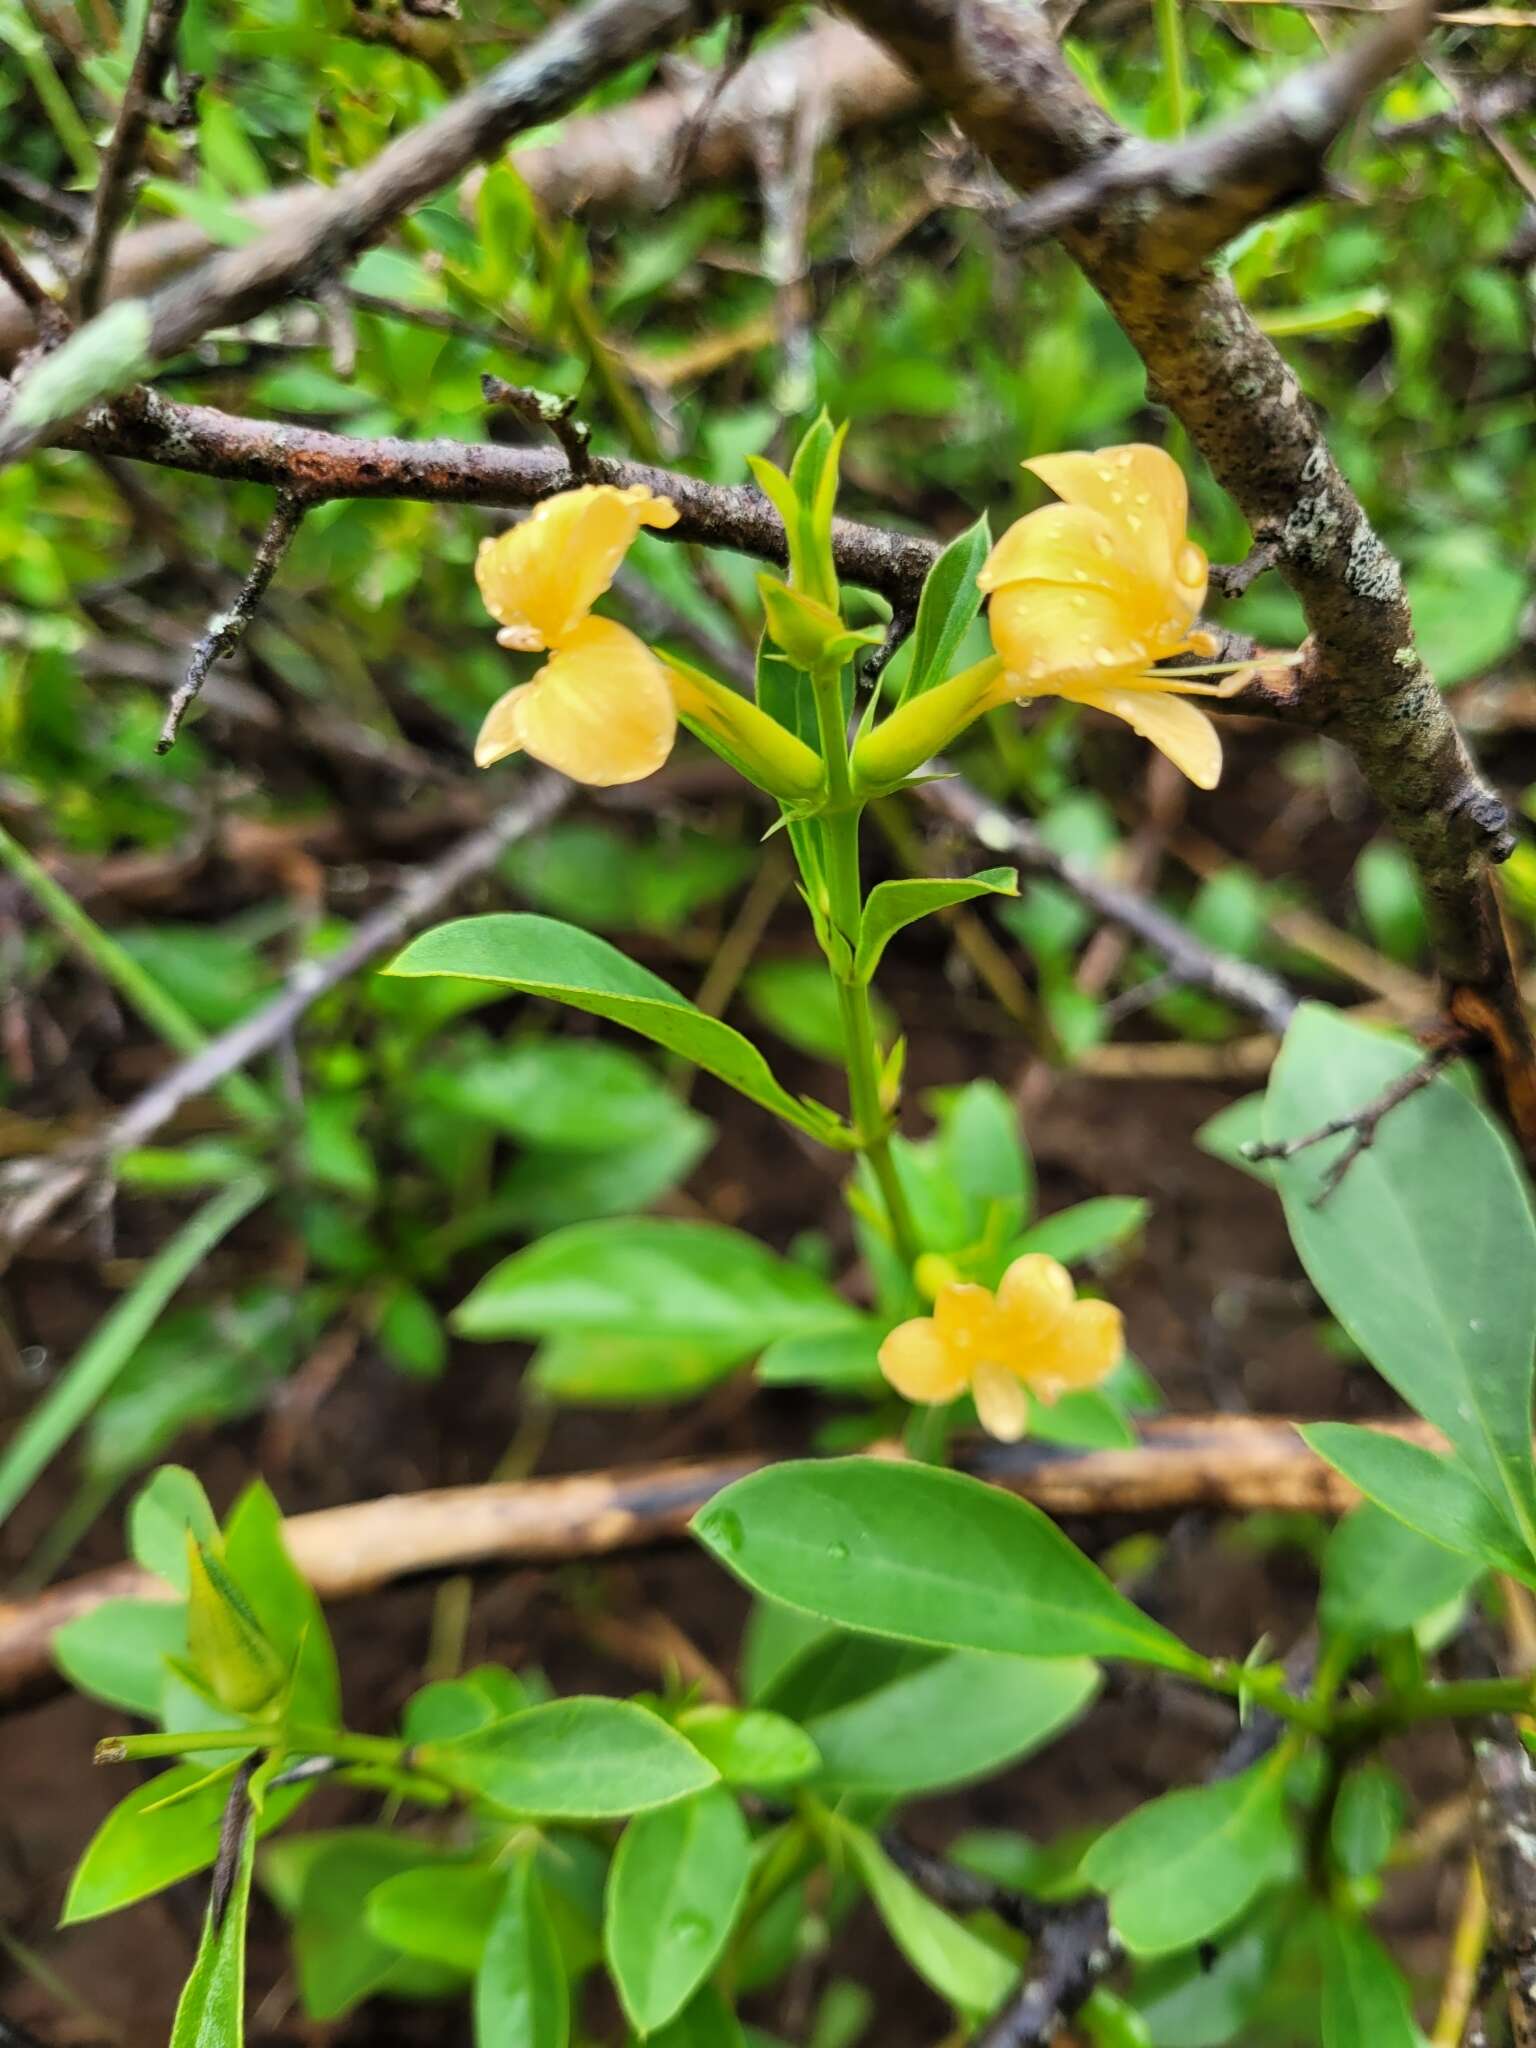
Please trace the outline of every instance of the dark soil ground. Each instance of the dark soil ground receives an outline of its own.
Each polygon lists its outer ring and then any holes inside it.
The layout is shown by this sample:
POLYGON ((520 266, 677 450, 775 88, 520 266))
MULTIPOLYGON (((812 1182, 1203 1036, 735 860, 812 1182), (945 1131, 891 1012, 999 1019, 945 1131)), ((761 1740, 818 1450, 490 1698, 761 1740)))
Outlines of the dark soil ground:
MULTIPOLYGON (((1391 1400, 1375 1379, 1328 1354, 1272 1196, 1193 1147, 1192 1133, 1240 1090, 1204 1085, 1057 1077, 1029 1121, 1045 1213, 1093 1194, 1144 1194, 1153 1206, 1145 1243, 1112 1277, 1133 1348, 1176 1410, 1242 1409, 1308 1416, 1382 1412, 1391 1400)), ((6 1716, 0 1736, 0 1919, 11 1953, 0 1957, 3 2011, 50 2042, 161 2043, 195 1943, 203 1900, 191 1884, 106 1921, 57 1934, 53 1927, 72 1863, 126 1781, 90 1766, 91 1746, 116 1720, 93 1704, 58 1694, 6 1716)), ((488 1478, 525 1421, 516 1348, 461 1345, 437 1384, 404 1381, 364 1348, 321 1404, 295 1450, 266 1474, 291 1512, 401 1490, 488 1478)), ((464 1655, 540 1665, 557 1688, 630 1690, 657 1682, 657 1669, 619 1657, 603 1620, 669 1616, 706 1658, 731 1674, 746 1601, 706 1558, 682 1546, 605 1563, 477 1575, 464 1655)), ((1022 1829, 1037 1837, 1113 1818, 1144 1797, 1197 1776, 1232 1733, 1224 1705, 1141 1684, 1112 1687, 1084 1725, 1040 1758, 978 1790, 914 1807, 911 1831, 937 1846, 964 1825, 1022 1829)), ((1159 1612, 1201 1649, 1242 1657, 1263 1634, 1281 1651, 1306 1627, 1316 1587, 1312 1563, 1285 1531, 1184 1516, 1156 1578, 1159 1612)), ((824 1411, 799 1394, 754 1392, 743 1379, 684 1409, 560 1412, 537 1466, 549 1473, 748 1447, 806 1445, 824 1411)), ((838 1229, 832 1181, 818 1163, 701 1089, 700 1104, 721 1118, 722 1137, 689 1190, 704 1211, 782 1242, 811 1218, 838 1229)), ((351 1721, 382 1730, 422 1678, 439 1588, 421 1581, 336 1608, 334 1617, 351 1721)), ((297 2012, 283 1927, 264 1903, 254 1918, 249 1986, 254 2040, 326 2037, 348 2045, 468 2039, 464 2009, 369 2004, 338 2028, 315 2030, 297 2012)), ((916 1030, 911 1068, 919 1085, 1018 1071, 1018 1043, 959 1028, 937 949, 893 998, 916 1030)), ((863 1911, 839 1937, 832 1967, 868 1982, 879 2000, 875 2039, 894 2048, 938 2042, 944 2019, 863 1911)), ((7 1281, 17 1328, 62 1356, 105 1301, 89 1250, 77 1242, 71 1261, 28 1260, 7 1281)), ((1454 1907, 1455 1861, 1394 1878, 1384 1922, 1411 1968, 1431 1978, 1454 1907)), ((221 1509, 262 1459, 262 1427, 255 1423, 182 1448, 221 1509)), ((1426 1808, 1458 1787, 1450 1741, 1431 1735, 1397 1758, 1426 1808)), ((25 1557, 69 1494, 69 1475, 55 1473, 6 1532, 6 1563, 25 1557)), ((90 1531, 70 1569, 115 1562, 122 1550, 117 1509, 90 1531)), ((752 2016, 803 2041, 806 1983, 752 2016)), ((1103 1523, 1070 1532, 1098 1551, 1132 1531, 1103 1523)), ((313 1823, 368 1813, 333 1800, 307 1809, 313 1823)), ((264 1253, 256 1226, 240 1247, 255 1261, 264 1253)))

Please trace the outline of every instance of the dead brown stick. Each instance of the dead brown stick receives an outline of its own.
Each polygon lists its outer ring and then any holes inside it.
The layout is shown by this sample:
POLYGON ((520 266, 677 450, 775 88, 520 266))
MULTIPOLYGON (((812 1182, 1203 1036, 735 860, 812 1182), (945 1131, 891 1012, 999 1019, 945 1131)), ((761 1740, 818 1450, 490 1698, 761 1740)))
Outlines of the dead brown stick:
MULTIPOLYGON (((294 1560, 325 1601, 357 1597, 401 1577, 480 1564, 548 1563, 642 1548, 678 1538, 694 1513, 722 1488, 769 1461, 753 1456, 686 1461, 558 1478, 428 1490, 294 1516, 285 1527, 294 1560)), ((1086 1452, 1038 1443, 979 1446, 965 1462, 973 1472, 1059 1516, 1159 1515, 1199 1507, 1241 1514, 1260 1510, 1337 1514, 1355 1503, 1354 1489, 1305 1446, 1290 1418, 1225 1415, 1161 1417, 1142 1423, 1135 1448, 1086 1452)), ((169 1598, 168 1590, 134 1566, 122 1565, 71 1580, 32 1599, 0 1606, 0 1701, 49 1678, 52 1634, 64 1623, 116 1597, 169 1598)), ((1440 1443, 1426 1424, 1379 1424, 1387 1432, 1427 1446, 1440 1443)), ((900 1457, 898 1446, 877 1446, 880 1455, 900 1457)))

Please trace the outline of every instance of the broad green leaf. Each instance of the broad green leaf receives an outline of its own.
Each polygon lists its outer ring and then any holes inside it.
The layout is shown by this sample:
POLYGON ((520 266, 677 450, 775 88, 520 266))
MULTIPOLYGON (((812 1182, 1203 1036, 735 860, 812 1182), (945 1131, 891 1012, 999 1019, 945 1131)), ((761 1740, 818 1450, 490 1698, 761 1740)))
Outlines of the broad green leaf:
POLYGON ((499 1048, 486 1045, 457 1065, 435 1065, 423 1074, 418 1087, 423 1098, 539 1148, 596 1154, 641 1143, 669 1132, 684 1111, 655 1068, 633 1050, 596 1039, 541 1038, 499 1048))
POLYGON ((129 1553, 138 1564, 185 1596, 189 1577, 187 1535, 189 1529, 201 1544, 217 1541, 218 1525, 200 1481, 183 1466, 161 1466, 133 1499, 126 1518, 129 1553))
POLYGON ((846 1704, 806 1720, 805 1730, 822 1755, 816 1785, 829 1791, 901 1798, 945 1789, 989 1776, 1041 1748, 1080 1714, 1098 1689, 1097 1668, 1085 1658, 1035 1660, 961 1652, 939 1657, 846 1704))
POLYGON ((179 2000, 169 2048, 241 2048, 244 2036, 244 1990, 246 1933, 256 1838, 253 1816, 248 1811, 230 1884, 217 1924, 214 1919, 215 1901, 210 1901, 196 1958, 179 2000))
POLYGON ((677 1103, 671 1128, 637 1144, 600 1153, 524 1149, 503 1173, 487 1207, 480 1237, 533 1236, 591 1219, 643 1211, 687 1178, 709 1147, 714 1131, 708 1120, 677 1103))
POLYGON ((1068 1265, 1103 1254, 1128 1240, 1143 1227, 1151 1207, 1145 1199, 1126 1197, 1098 1197, 1081 1202, 1035 1223, 1012 1248, 1012 1256, 1032 1252, 1043 1253, 1068 1265))
POLYGON ((689 1798, 632 1820, 624 1831, 610 1869, 604 1921, 604 1953, 627 2016, 638 2032, 647 2035, 676 2016, 713 1968, 730 1935, 745 1897, 751 1864, 751 1839, 734 1795, 717 1784, 689 1798))
POLYGON ((683 1343, 742 1358, 773 1339, 841 1328, 857 1320, 856 1312, 817 1275, 780 1257, 743 1233, 706 1223, 667 1219, 608 1219, 556 1232, 502 1262, 480 1282, 452 1318, 460 1333, 473 1338, 552 1337, 577 1333, 683 1343))
POLYGON ((1262 1890, 1284 1880, 1294 1868, 1295 1848, 1285 1809, 1285 1765, 1277 1753, 1234 1777, 1165 1795, 1142 1806, 1095 1841, 1080 1865, 1085 1879, 1108 1895, 1113 1925, 1126 1946, 1134 1955, 1159 1955, 1205 1940, 1236 1919, 1262 1890))
POLYGON ((289 1556, 284 1538, 282 1514, 269 1489, 258 1480, 246 1488, 231 1512, 224 1530, 224 1563, 230 1575, 248 1602, 264 1634, 294 1672, 291 1707, 294 1720, 327 1728, 340 1722, 340 1681, 334 1649, 320 1602, 289 1556))
POLYGON ((877 883, 866 901, 855 962, 855 973, 860 980, 867 981, 875 974, 889 940, 902 928, 929 915, 985 895, 1018 896, 1018 873, 1012 868, 998 867, 984 870, 968 878, 895 880, 877 883))
POLYGON ((1394 1773, 1378 1761, 1369 1761, 1350 1771, 1340 1787, 1330 1823, 1330 1841, 1335 1859, 1346 1876, 1353 1879, 1368 1878, 1383 1867, 1402 1826, 1408 1808, 1404 1788, 1394 1773))
POLYGON ((887 1929, 910 1964, 931 1987, 961 2012, 981 2014, 994 2010, 1008 1994, 1017 1978, 1018 1967, 927 1898, 891 1861, 872 1834, 860 1827, 839 1819, 836 1832, 887 1929))
POLYGON ((1035 1191, 1033 1163, 1023 1137, 1018 1112, 1004 1089, 990 1080, 976 1080, 940 1098, 937 1105, 938 1132, 934 1150, 951 1181, 973 1206, 977 1235, 998 1228, 999 1204, 1005 1219, 1001 1227, 1005 1232, 1020 1226, 1033 1207, 1035 1191))
POLYGON ((166 1672, 166 1658, 186 1656, 186 1620, 184 1604, 139 1599, 110 1600, 62 1625, 51 1638, 51 1651, 58 1668, 72 1686, 100 1700, 149 1720, 157 1718, 166 1672))
POLYGON ((487 1935, 474 1990, 474 2031, 477 2048, 566 2048, 570 2033, 570 1993, 557 1943, 531 1854, 518 1857, 508 1876, 500 1907, 487 1935))
MULTIPOLYGON (((217 1852, 220 1827, 229 1793, 230 1773, 211 1777, 207 1762, 178 1765, 136 1786, 111 1810, 92 1839, 72 1877, 61 1916, 62 1925, 93 1918, 131 1904, 211 1865, 217 1852)), ((310 1788, 299 1784, 269 1792, 256 1827, 264 1834, 291 1814, 310 1788)))
POLYGON ((1407 1526, 1450 1551, 1528 1580, 1536 1568, 1514 1529, 1456 1460, 1381 1430, 1340 1423, 1316 1423, 1298 1430, 1304 1441, 1362 1493, 1407 1526))
POLYGON ((1364 1642, 1416 1627, 1426 1617, 1460 1599, 1485 1568, 1480 1560, 1457 1553, 1403 1522, 1369 1500, 1338 1521, 1323 1553, 1320 1617, 1327 1631, 1364 1642))
POLYGON ((414 1957, 473 1975, 479 1968, 508 1883, 505 1872, 482 1865, 427 1865, 399 1872, 368 1892, 363 1912, 368 1932, 379 1942, 414 1957))
POLYGON ((759 1051, 737 1031, 698 1010, 656 976, 592 933, 536 914, 514 912, 453 921, 416 938, 384 971, 394 975, 448 975, 491 983, 557 1001, 619 1023, 679 1054, 814 1137, 830 1143, 841 1126, 831 1110, 794 1098, 777 1082, 759 1051))
MULTIPOLYGON (((1316 1204, 1323 1177, 1347 1138, 1320 1143, 1279 1164, 1277 1177, 1292 1237, 1307 1273, 1330 1309, 1390 1384, 1454 1444, 1479 1483, 1536 1547, 1536 1494, 1531 1453, 1533 1367, 1536 1363, 1536 1227, 1527 1190, 1503 1135, 1463 1091, 1441 1076, 1391 1110, 1326 1202, 1316 1204)), ((1288 1031, 1265 1098, 1265 1135, 1270 1142, 1296 1137, 1366 1105, 1420 1062, 1418 1051, 1349 1023, 1321 1005, 1306 1004, 1288 1031)))
POLYGON ((505 1710, 499 1709, 480 1687, 463 1678, 430 1682, 411 1696, 401 1714, 402 1737, 412 1745, 436 1741, 449 1741, 477 1732, 503 1717, 505 1710))
POLYGON ((718 1704, 703 1704, 686 1710, 677 1720, 678 1731, 694 1744, 727 1784, 763 1790, 800 1782, 815 1772, 821 1759, 813 1741, 793 1720, 759 1707, 739 1708, 718 1704))
POLYGON ((920 694, 942 682, 980 608, 981 595, 975 580, 991 548, 990 526, 985 513, 947 545, 930 569, 920 596, 910 662, 901 701, 920 694))
POLYGON ((822 1620, 774 1602, 754 1600, 743 1636, 740 1658, 742 1692, 753 1705, 764 1705, 789 1672, 822 1641, 835 1639, 836 1633, 822 1620))
POLYGON ((293 1949, 305 2012, 314 2020, 338 2019, 371 1994, 387 1988, 405 1995, 441 1984, 442 1967, 405 1956, 370 1930, 366 1907, 375 1889, 405 1871, 426 1867, 438 1873, 450 1863, 434 1845, 379 1829, 358 1827, 289 1837, 271 1846, 262 1858, 262 1882, 294 1923, 293 1949))
POLYGON ((1248 2039, 1247 2032, 1269 1982, 1277 1943, 1275 1918, 1262 1907, 1213 1954, 1209 1945, 1143 1965, 1136 1976, 1137 2002, 1157 2048, 1232 2048, 1248 2039))
POLYGON ((767 1385, 816 1385, 837 1393, 864 1394, 882 1391, 884 1384, 878 1365, 878 1352, 884 1333, 880 1324, 868 1317, 850 1328, 776 1339, 758 1358, 755 1369, 757 1379, 767 1385))
POLYGON ((574 1697, 525 1710, 454 1741, 424 1744, 418 1754, 424 1768, 511 1814, 552 1819, 593 1820, 622 1817, 681 1798, 714 1782, 717 1774, 694 1747, 654 1715, 635 1704, 596 1697, 574 1697))
POLYGON ((1250 1177, 1270 1186, 1276 1185, 1276 1164, 1266 1160, 1254 1161, 1247 1157, 1244 1148, 1263 1140, 1264 1097, 1262 1093, 1254 1093, 1233 1102, 1210 1118, 1195 1132, 1195 1143, 1204 1151, 1250 1177))
POLYGON ((1042 1513, 1029 1504, 956 1472, 868 1459, 781 1463, 734 1483, 707 1505, 692 1524, 698 1537, 729 1570, 760 1594, 868 1633, 941 1648, 998 1651, 1025 1657, 1114 1656, 1188 1672, 1200 1668, 1200 1658, 1124 1598, 1042 1513))
MULTIPOLYGON (((737 1341, 724 1346, 684 1342, 671 1335, 631 1337, 615 1333, 576 1332, 552 1338, 540 1346, 528 1369, 531 1382, 551 1401, 570 1405, 603 1406, 679 1401, 693 1398, 744 1362, 737 1341)), ((801 1339, 790 1343, 822 1341, 801 1339)))
POLYGON ((1322 1925, 1318 1942, 1323 1968, 1321 2011, 1322 2048, 1419 2048, 1421 2037, 1415 2025, 1408 1990, 1396 1966, 1362 1921, 1329 1915, 1322 1925))
MULTIPOLYGON (((757 1021, 798 1051, 841 1067, 844 1058, 845 1028, 836 985, 820 956, 762 960, 752 966, 743 978, 740 993, 757 1021)), ((896 1021, 877 992, 870 998, 876 1038, 882 1047, 891 1044, 897 1036, 896 1021)))

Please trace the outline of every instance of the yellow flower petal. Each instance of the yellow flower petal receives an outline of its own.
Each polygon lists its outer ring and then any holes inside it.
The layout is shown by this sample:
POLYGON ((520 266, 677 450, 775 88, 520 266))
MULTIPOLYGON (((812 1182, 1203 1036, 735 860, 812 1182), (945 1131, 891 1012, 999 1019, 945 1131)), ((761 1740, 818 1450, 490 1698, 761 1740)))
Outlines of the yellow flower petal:
POLYGON ((1124 1354, 1123 1319, 1119 1310, 1106 1301, 1090 1300, 1076 1303, 1066 1317, 1057 1340, 1042 1353, 1025 1376, 1032 1390, 1045 1400, 1053 1401, 1065 1392, 1098 1386, 1113 1373, 1124 1354))
POLYGON ((1014 1259, 1003 1275, 997 1291, 997 1306, 1006 1323, 1014 1360, 1030 1348, 1051 1340, 1075 1304, 1075 1288, 1070 1274, 1062 1264, 1046 1255, 1033 1252, 1014 1259))
POLYGON ((1202 551, 1187 539, 1188 498, 1186 481, 1177 464, 1162 450, 1147 444, 1126 444, 1089 453, 1071 452, 1038 458, 1023 464, 1069 504, 1097 511, 1115 527, 1123 554, 1137 560, 1151 580, 1179 600, 1185 610, 1186 623, 1195 616, 1205 598, 1208 564, 1202 551))
POLYGON ((1062 694, 1121 718, 1168 757, 1198 788, 1213 789, 1219 780, 1222 766, 1222 743, 1212 720, 1190 700, 1152 687, 1107 686, 1098 688, 1084 686, 1065 689, 1062 694))
POLYGON ((521 706, 533 684, 521 684, 505 692, 490 709, 483 722, 475 743, 474 760, 478 767, 485 768, 521 750, 524 744, 521 727, 521 706))
POLYGON ((943 1342, 932 1318, 920 1317, 900 1324, 887 1335, 877 1355, 880 1368, 887 1381, 908 1401, 932 1404, 952 1400, 964 1390, 970 1377, 963 1360, 959 1360, 943 1342))
POLYGON ((1152 628, 1172 622, 1149 616, 1137 585, 1130 581, 1109 588, 1042 583, 1010 583, 993 594, 988 616, 993 643, 1004 664, 1011 693, 1022 697, 1057 693, 1074 684, 1089 684, 1119 674, 1143 672, 1155 658, 1152 628))
POLYGON ((979 1420, 988 1434, 1004 1442, 1016 1442, 1026 1434, 1029 1418, 1029 1396, 1022 1382, 1011 1372, 996 1363, 984 1362, 976 1371, 972 1384, 972 1392, 979 1420))
POLYGON ((1112 522, 1091 508, 1060 503, 1046 506, 1013 522, 996 542, 976 578, 978 588, 988 594, 1016 582, 1090 583, 1111 589, 1124 579, 1125 565, 1117 531, 1112 522))
POLYGON ((999 1321, 992 1291, 978 1284, 961 1282, 948 1285, 941 1290, 935 1301, 934 1320, 937 1332, 950 1354, 962 1362, 967 1373, 977 1358, 996 1354, 1000 1338, 999 1321))
POLYGON ((676 711, 663 664, 637 636, 618 623, 593 616, 575 627, 519 700, 515 713, 522 745, 533 757, 584 784, 600 787, 636 782, 657 771, 666 761, 676 736, 676 711))
POLYGON ((481 546, 476 561, 476 579, 488 610, 502 627, 501 642, 527 652, 560 645, 608 588, 622 559, 643 526, 670 528, 680 516, 669 500, 654 497, 645 486, 594 485, 561 493, 541 504, 522 523, 481 546))

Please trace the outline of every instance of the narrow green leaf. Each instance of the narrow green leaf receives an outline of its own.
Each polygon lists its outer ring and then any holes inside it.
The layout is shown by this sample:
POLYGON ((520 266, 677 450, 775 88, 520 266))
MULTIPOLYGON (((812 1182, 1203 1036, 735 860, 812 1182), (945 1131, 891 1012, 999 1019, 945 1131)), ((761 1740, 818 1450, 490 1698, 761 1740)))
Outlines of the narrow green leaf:
POLYGON ((1044 1253, 1067 1265, 1100 1255, 1127 1241, 1144 1226, 1151 1204, 1138 1197, 1098 1197, 1073 1205, 1033 1224, 1012 1249, 1014 1255, 1030 1252, 1044 1253))
POLYGON ((474 2031, 477 2048, 566 2048, 570 2033, 570 1994, 556 1939, 531 1855, 519 1856, 508 1877, 500 1908, 488 1932, 474 1990, 474 2031))
POLYGON ((816 1385, 838 1393, 867 1393, 880 1391, 883 1384, 878 1365, 878 1349, 885 1331, 873 1318, 867 1318, 849 1328, 776 1339, 759 1357, 755 1370, 758 1380, 767 1385, 816 1385))
POLYGON ((210 1901, 197 1956, 179 2001, 169 2048, 241 2048, 244 2036, 244 1990, 246 1933, 256 1837, 253 1814, 247 1811, 234 1871, 226 1899, 210 1901), (214 1910, 221 1905, 222 1912, 216 1923, 214 1910))
POLYGON ((983 870, 968 878, 895 880, 877 883, 866 901, 855 962, 857 979, 868 982, 877 969, 886 946, 898 930, 928 915, 987 895, 1018 896, 1017 870, 1004 866, 983 870))
POLYGON ((1536 1569, 1517 1532, 1456 1460, 1380 1430, 1342 1423, 1316 1423, 1299 1429, 1304 1442, 1364 1494, 1407 1526, 1450 1551, 1529 1580, 1536 1569))
POLYGON ((197 1212, 145 1267, 126 1296, 104 1318, 17 1431, 0 1460, 0 1524, 4 1521, 46 1465, 87 1417, 125 1367, 171 1298, 207 1255, 268 1194, 264 1179, 249 1177, 220 1192, 197 1212))
POLYGON ((1324 1921, 1319 1941, 1323 1970, 1321 2013, 1322 2048, 1418 2048, 1421 2038, 1415 2025, 1408 1990, 1398 1969, 1362 1921, 1331 1916, 1324 1921))
POLYGON ((622 1218, 575 1226, 553 1233, 502 1262, 479 1283, 452 1318, 457 1331, 472 1338, 557 1337, 575 1332, 630 1340, 674 1341, 741 1359, 774 1339, 840 1330, 858 1321, 857 1313, 819 1275, 780 1257, 743 1233, 706 1223, 656 1218, 622 1218))
MULTIPOLYGON (((1391 1110, 1335 1190, 1319 1205, 1323 1179, 1347 1138, 1320 1143, 1277 1165, 1277 1177, 1292 1237, 1308 1275, 1331 1310, 1390 1384, 1457 1447, 1476 1480, 1536 1546, 1536 1492, 1531 1451, 1533 1368, 1536 1362, 1536 1224, 1526 1186, 1500 1130, 1462 1090, 1442 1076, 1391 1110)), ((1419 1064, 1418 1050, 1354 1025, 1319 1004, 1306 1004, 1288 1031, 1265 1098, 1265 1136, 1270 1142, 1300 1136, 1366 1105, 1419 1064)))
POLYGON ((595 1697, 574 1697, 529 1709, 458 1739, 422 1745, 420 1763, 461 1789, 516 1815, 554 1819, 593 1820, 622 1817, 681 1798, 714 1782, 717 1774, 694 1747, 654 1715, 632 1703, 595 1697))
POLYGON ((638 2032, 648 2034, 677 2016, 712 1969, 728 1940, 745 1897, 751 1865, 751 1839, 734 1795, 718 1785, 629 1822, 611 1864, 605 1903, 604 1944, 606 1959, 627 2016, 638 2032))
POLYGON ((919 602, 909 667, 901 701, 923 693, 946 679, 949 668, 980 609, 981 594, 975 581, 991 548, 991 531, 986 513, 945 547, 925 579, 919 602))
POLYGON ((1137 1956, 1156 1956, 1206 1940, 1238 1917, 1262 1890, 1285 1879, 1294 1867, 1295 1849, 1285 1810, 1285 1764, 1277 1753, 1235 1777, 1165 1795, 1145 1804, 1098 1839, 1081 1862, 1082 1876, 1108 1894, 1113 1924, 1128 1949, 1137 1956))
POLYGON ((815 1772, 821 1759, 814 1743, 795 1722, 777 1713, 754 1707, 739 1708, 718 1704, 705 1704, 687 1710, 678 1717, 677 1727, 729 1784, 763 1791, 804 1781, 815 1772))
POLYGON ((294 1674, 290 1708, 295 1719, 326 1728, 340 1722, 340 1678, 330 1633, 318 1597, 288 1555, 281 1512, 269 1489, 258 1480, 246 1488, 228 1517, 224 1534, 224 1564, 247 1601, 263 1631, 294 1674))
POLYGON ((1018 1967, 927 1898, 893 1863, 869 1831, 839 1819, 836 1832, 887 1929, 909 1963, 932 1988, 963 2013, 989 2013, 1003 2001, 1017 1979, 1018 1967))
POLYGON ((697 1515, 693 1530, 725 1567, 762 1595, 864 1632, 942 1648, 996 1651, 1024 1657, 1113 1656, 1183 1671, 1200 1669, 1200 1658, 1124 1598, 1037 1508, 954 1471, 869 1459, 782 1463, 730 1485, 697 1515))
POLYGON ((660 979, 596 935, 553 919, 524 912, 455 920, 420 936, 397 957, 384 972, 405 976, 446 975, 492 983, 556 1001, 618 1023, 679 1054, 815 1138, 834 1143, 842 1125, 830 1109, 793 1097, 778 1083, 755 1046, 737 1031, 698 1010, 660 979))
POLYGON ((371 1929, 366 1906, 376 1889, 403 1872, 426 1867, 436 1873, 450 1867, 447 1857, 430 1843, 374 1828, 357 1827, 290 1836, 268 1848, 262 1859, 262 1883, 293 1922, 293 1949, 303 2007, 313 2020, 338 2020, 375 1991, 441 1988, 442 1967, 405 1956, 371 1929))

